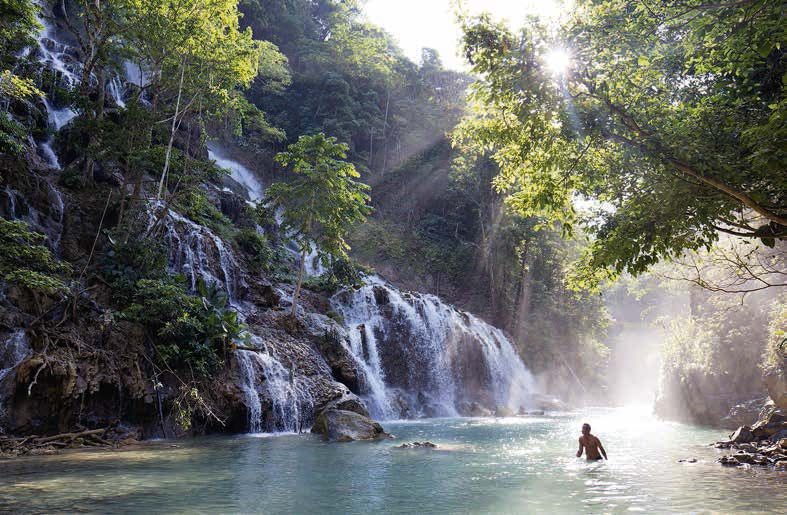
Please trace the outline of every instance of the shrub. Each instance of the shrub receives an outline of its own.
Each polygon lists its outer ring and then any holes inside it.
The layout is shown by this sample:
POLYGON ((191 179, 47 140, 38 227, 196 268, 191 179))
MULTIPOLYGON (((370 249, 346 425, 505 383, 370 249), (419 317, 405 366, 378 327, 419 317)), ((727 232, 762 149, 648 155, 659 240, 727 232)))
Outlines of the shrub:
POLYGON ((46 240, 45 236, 30 229, 27 223, 20 221, 10 221, 0 217, 0 277, 7 282, 16 284, 34 291, 50 295, 67 292, 68 288, 62 278, 72 271, 68 264, 57 260, 49 249, 41 244, 46 240))
POLYGON ((149 238, 134 238, 124 242, 120 240, 120 234, 109 230, 107 234, 113 246, 104 254, 101 264, 101 273, 103 277, 112 287, 113 299, 121 304, 133 298, 136 292, 137 283, 144 279, 155 279, 164 277, 166 273, 167 258, 166 249, 160 240, 149 238))
POLYGON ((276 275, 280 275, 287 272, 286 259, 281 250, 270 244, 266 236, 260 234, 254 229, 243 229, 236 234, 235 239, 241 251, 247 256, 251 270, 257 272, 263 272, 276 275))
POLYGON ((200 282, 198 286, 198 296, 192 295, 188 290, 185 279, 181 276, 170 277, 156 280, 144 279, 138 282, 133 304, 124 311, 125 316, 146 326, 154 335, 158 359, 169 366, 181 369, 191 368, 197 375, 205 376, 221 364, 221 357, 229 342, 243 339, 243 327, 238 318, 237 313, 229 308, 227 295, 214 287, 200 282))

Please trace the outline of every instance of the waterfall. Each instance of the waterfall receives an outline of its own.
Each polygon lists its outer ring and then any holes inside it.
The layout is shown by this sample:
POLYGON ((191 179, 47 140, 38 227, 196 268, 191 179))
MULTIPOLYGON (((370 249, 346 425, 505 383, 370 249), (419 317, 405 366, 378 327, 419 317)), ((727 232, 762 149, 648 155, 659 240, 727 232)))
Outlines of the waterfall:
POLYGON ((471 315, 446 304, 434 295, 400 292, 377 277, 371 277, 363 288, 356 291, 342 291, 333 297, 332 306, 342 316, 349 335, 347 346, 364 375, 363 395, 374 415, 380 419, 413 416, 452 416, 468 412, 470 404, 477 403, 491 410, 503 406, 515 411, 528 406, 531 394, 535 392, 535 382, 507 337, 499 330, 471 315))
POLYGON ((251 343, 262 349, 260 352, 248 351, 235 352, 242 378, 241 385, 249 415, 249 429, 250 433, 271 432, 283 432, 298 433, 312 421, 314 403, 310 390, 310 383, 308 379, 283 365, 273 350, 268 348, 258 336, 251 334, 251 343), (263 404, 270 404, 270 417, 267 421, 263 420, 263 404))
MULTIPOLYGON (((59 85, 69 90, 74 88, 77 84, 83 68, 77 49, 58 40, 55 29, 48 20, 38 16, 37 19, 42 27, 36 38, 38 60, 43 69, 51 69, 55 74, 59 85)), ((69 106, 57 107, 46 97, 42 100, 47 111, 48 124, 55 132, 60 130, 77 116, 77 112, 69 106)), ((113 74, 104 86, 109 95, 119 107, 125 107, 123 81, 119 75, 113 74)), ((61 163, 53 149, 54 135, 51 135, 46 141, 38 143, 42 156, 50 167, 58 170, 62 169, 61 163)), ((90 78, 92 83, 96 84, 98 79, 92 74, 90 78)))
MULTIPOLYGON (((29 356, 31 352, 27 335, 24 330, 18 329, 13 332, 7 337, 0 341, 0 423, 5 417, 5 410, 4 405, 6 398, 4 392, 9 392, 13 390, 13 385, 4 385, 6 379, 11 380, 17 366, 29 356)), ((0 435, 3 431, 3 427, 0 425, 0 435)))
POLYGON ((6 204, 0 207, 0 214, 11 220, 23 221, 29 225, 31 229, 47 236, 49 248, 54 252, 58 252, 63 230, 65 207, 62 193, 49 182, 45 182, 47 190, 47 199, 48 212, 42 212, 36 209, 17 191, 7 186, 2 190, 6 198, 6 204))
POLYGON ((263 198, 264 192, 264 188, 262 184, 250 170, 236 161, 226 157, 222 149, 214 142, 207 143, 209 158, 215 161, 218 166, 230 170, 232 179, 246 188, 249 198, 253 202, 258 202, 263 198))
POLYGON ((170 209, 164 224, 165 230, 165 241, 169 250, 169 263, 172 270, 184 274, 190 279, 191 287, 195 289, 200 278, 206 283, 225 289, 231 302, 237 298, 238 288, 245 286, 242 272, 231 250, 227 248, 221 238, 206 227, 195 223, 170 209))
POLYGON ((116 105, 121 108, 125 108, 126 106, 124 99, 124 95, 122 82, 118 76, 114 76, 107 82, 107 89, 111 97, 116 105))

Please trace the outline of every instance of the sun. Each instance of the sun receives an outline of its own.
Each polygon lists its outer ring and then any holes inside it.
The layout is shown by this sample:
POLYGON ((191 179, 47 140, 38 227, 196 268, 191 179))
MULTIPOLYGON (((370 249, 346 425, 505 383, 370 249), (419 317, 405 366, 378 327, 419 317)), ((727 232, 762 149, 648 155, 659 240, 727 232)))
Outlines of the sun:
POLYGON ((560 48, 554 48, 547 53, 544 58, 547 67, 551 73, 558 76, 563 75, 567 72, 571 63, 571 55, 566 49, 560 48))

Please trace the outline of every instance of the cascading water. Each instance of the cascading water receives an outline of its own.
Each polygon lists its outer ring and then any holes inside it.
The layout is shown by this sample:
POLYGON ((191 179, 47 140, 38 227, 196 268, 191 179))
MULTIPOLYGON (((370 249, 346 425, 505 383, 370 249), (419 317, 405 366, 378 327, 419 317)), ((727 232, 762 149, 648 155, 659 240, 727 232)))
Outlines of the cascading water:
POLYGON ((300 432, 311 420, 314 404, 308 379, 285 367, 276 356, 274 350, 268 348, 259 336, 251 334, 249 339, 253 345, 261 349, 259 352, 249 351, 236 352, 236 356, 242 378, 241 387, 244 393, 249 419, 249 429, 251 433, 270 432, 300 432), (270 405, 271 418, 266 421, 263 416, 263 406, 267 401, 270 405), (264 379, 262 396, 258 386, 264 379), (262 378, 258 377, 258 371, 262 372, 262 378))
POLYGON ((419 415, 432 416, 449 416, 469 412, 469 406, 476 403, 491 410, 501 406, 515 411, 528 406, 535 382, 508 339, 502 332, 471 315, 457 310, 432 295, 399 292, 376 276, 358 291, 342 291, 332 299, 332 306, 343 318, 349 334, 348 348, 364 375, 363 393, 372 413, 382 419, 419 415))
POLYGON ((257 202, 263 198, 264 192, 264 188, 262 184, 249 169, 237 162, 225 156, 223 151, 215 142, 209 142, 207 146, 209 158, 215 161, 218 166, 230 170, 232 179, 246 188, 250 201, 257 202))
MULTIPOLYGON (((29 356, 31 352, 27 335, 24 330, 20 329, 13 332, 7 337, 0 341, 0 423, 5 418, 5 411, 4 404, 6 399, 2 392, 7 390, 3 387, 5 382, 11 380, 17 366, 29 356)), ((3 428, 0 424, 0 433, 3 433, 3 428)))
MULTIPOLYGON (((76 86, 83 69, 83 64, 80 60, 78 51, 73 47, 61 41, 54 26, 46 18, 38 17, 38 21, 42 28, 36 38, 37 44, 37 56, 42 69, 52 70, 56 78, 52 86, 53 90, 57 86, 70 90, 76 86)), ((60 130, 76 116, 77 112, 69 106, 58 107, 54 105, 50 99, 44 97, 43 101, 47 111, 48 123, 55 132, 60 130)), ((125 94, 123 80, 118 74, 112 74, 104 87, 117 106, 125 107, 125 94)), ((45 141, 39 144, 42 156, 51 167, 60 170, 62 166, 52 146, 54 139, 54 134, 45 141)), ((89 79, 94 86, 99 81, 95 75, 91 75, 89 79)))
POLYGON ((0 204, 0 215, 12 220, 18 220, 26 222, 32 229, 47 236, 47 243, 50 249, 57 253, 62 236, 65 207, 62 193, 48 182, 44 182, 47 194, 46 202, 39 203, 48 206, 48 212, 40 211, 31 206, 19 192, 9 187, 4 188, 5 203, 0 204))
MULTIPOLYGON (((262 349, 258 352, 244 350, 235 353, 241 377, 241 386, 249 417, 249 431, 253 433, 266 432, 298 432, 311 420, 313 406, 308 379, 283 366, 274 349, 268 347, 261 338, 252 333, 249 337, 251 347, 262 349), (270 413, 270 417, 264 418, 265 413, 270 413)), ((221 239, 206 227, 196 224, 174 211, 170 211, 167 216, 165 240, 169 249, 169 265, 171 269, 188 276, 194 289, 199 279, 226 290, 232 306, 237 312, 241 323, 246 324, 246 314, 254 307, 246 305, 238 299, 238 289, 243 286, 243 272, 232 252, 221 239)))
POLYGON ((216 234, 206 227, 195 223, 170 209, 163 224, 165 230, 164 239, 169 250, 168 258, 171 269, 189 278, 192 289, 196 288, 199 280, 226 290, 231 302, 236 300, 238 289, 244 285, 240 268, 232 252, 216 234))
MULTIPOLYGON (((369 277, 366 286, 356 291, 342 291, 332 299, 332 306, 343 318, 348 337, 344 344, 352 357, 360 374, 365 399, 374 417, 385 419, 422 415, 454 415, 468 412, 468 405, 475 403, 491 409, 502 406, 515 410, 528 406, 531 395, 535 390, 533 377, 524 365, 510 341, 502 332, 471 315, 457 310, 431 295, 401 293, 377 277, 369 277)), ((250 413, 252 429, 259 428, 260 401, 255 387, 254 362, 266 370, 265 377, 284 378, 263 356, 275 358, 269 354, 244 353, 240 358, 250 413)), ((210 157, 220 165, 231 170, 233 179, 248 189, 250 199, 257 201, 263 197, 263 187, 250 170, 224 156, 219 148, 212 145, 210 157)), ((279 406, 292 405, 292 396, 287 386, 298 381, 271 381, 278 393, 270 396, 282 400, 279 406)), ((313 276, 324 273, 315 249, 306 259, 306 272, 313 276)))
MULTIPOLYGON (((78 59, 74 59, 71 47, 59 42, 55 39, 53 27, 44 19, 39 16, 38 20, 42 27, 36 39, 38 47, 38 57, 43 69, 50 69, 55 73, 56 81, 52 86, 61 85, 67 89, 71 89, 77 81, 77 77, 82 66, 78 59)), ((49 126, 57 132, 76 116, 76 112, 69 107, 55 108, 48 99, 44 97, 43 101, 47 112, 49 126)), ((44 158, 51 167, 58 170, 62 168, 58 158, 52 147, 55 135, 51 135, 47 140, 39 145, 44 158)))

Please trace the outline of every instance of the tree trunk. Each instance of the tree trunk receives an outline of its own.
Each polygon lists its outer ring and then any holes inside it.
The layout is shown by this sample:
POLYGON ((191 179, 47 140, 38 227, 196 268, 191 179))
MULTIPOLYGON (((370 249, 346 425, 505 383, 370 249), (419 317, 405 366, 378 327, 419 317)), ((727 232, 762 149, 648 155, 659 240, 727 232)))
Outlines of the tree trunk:
POLYGON ((172 119, 171 132, 165 156, 165 161, 159 184, 157 196, 157 200, 160 200, 162 195, 165 179, 168 172, 170 161, 172 148, 174 143, 174 139, 177 128, 177 121, 180 107, 185 73, 185 61, 181 61, 181 75, 179 83, 178 95, 176 102, 175 112, 172 119))
POLYGON ((388 148, 387 127, 389 113, 390 93, 390 88, 389 86, 387 93, 384 121, 383 128, 383 138, 384 144, 383 157, 382 174, 385 174, 387 164, 388 148))
POLYGON ((298 278, 296 288, 294 292, 293 297, 291 315, 294 319, 296 316, 296 312, 298 299, 302 285, 304 268, 305 268, 305 261, 307 253, 307 246, 302 249, 299 267, 298 278))

